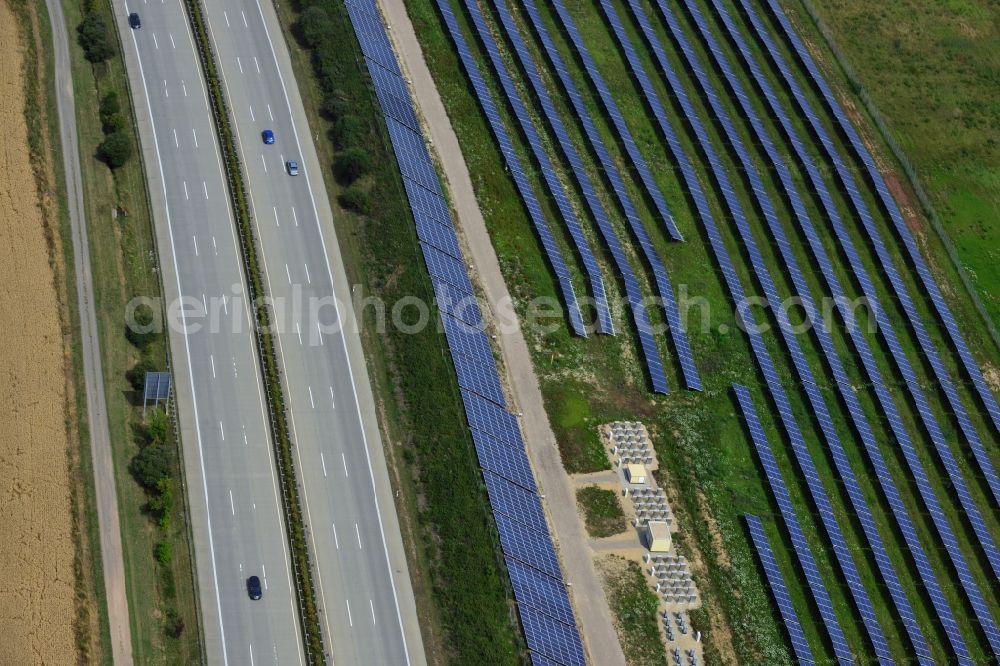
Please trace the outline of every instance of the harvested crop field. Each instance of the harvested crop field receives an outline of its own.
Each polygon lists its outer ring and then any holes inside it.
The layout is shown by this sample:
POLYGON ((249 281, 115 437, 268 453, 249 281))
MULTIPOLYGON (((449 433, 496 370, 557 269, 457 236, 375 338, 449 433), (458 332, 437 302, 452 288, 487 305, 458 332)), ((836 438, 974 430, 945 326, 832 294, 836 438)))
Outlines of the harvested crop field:
POLYGON ((7 3, 0 0, 0 50, 4 55, 0 75, 0 126, 4 127, 4 139, 0 146, 0 286, 0 321, 5 335, 0 350, 0 516, 0 570, 0 635, 4 636, 1 662, 15 664, 67 664, 76 662, 74 564, 67 403, 66 361, 58 295, 46 221, 55 218, 55 203, 40 201, 30 156, 25 118, 24 53, 16 19, 7 3))

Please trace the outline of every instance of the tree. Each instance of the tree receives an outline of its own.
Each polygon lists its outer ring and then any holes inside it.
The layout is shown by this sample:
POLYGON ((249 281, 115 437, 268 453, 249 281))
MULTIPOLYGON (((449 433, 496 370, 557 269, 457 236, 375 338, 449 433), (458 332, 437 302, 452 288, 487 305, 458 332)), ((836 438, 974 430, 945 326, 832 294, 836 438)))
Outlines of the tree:
POLYGON ((104 140, 99 146, 97 151, 98 157, 104 161, 112 169, 118 168, 125 164, 131 156, 132 152, 132 145, 128 134, 122 130, 118 130, 106 136, 104 140))
POLYGON ((371 169, 371 157, 366 149, 359 147, 354 147, 340 152, 336 155, 334 165, 334 174, 340 184, 349 185, 365 174, 371 169))
POLYGON ((97 63, 105 61, 112 57, 115 53, 113 40, 107 25, 102 16, 94 12, 88 12, 78 27, 78 39, 87 60, 93 63, 97 63))
POLYGON ((145 376, 147 372, 155 372, 159 370, 154 360, 145 355, 125 374, 127 379, 135 391, 143 391, 145 383, 145 376))
POLYGON ((145 429, 148 440, 151 444, 166 444, 169 431, 169 420, 165 411, 157 409, 152 411, 149 418, 145 429))
POLYGON ((173 484, 172 479, 168 477, 164 477, 159 480, 156 485, 156 491, 151 495, 147 504, 147 508, 152 515, 156 520, 157 524, 160 528, 165 529, 169 527, 171 514, 173 509, 173 484))
POLYGON ((360 214, 367 214, 371 208, 371 201, 369 193, 364 189, 355 184, 347 188, 338 198, 340 205, 346 209, 353 211, 360 214))
POLYGON ((155 311, 147 304, 143 303, 137 306, 132 314, 131 321, 127 322, 126 329, 126 336, 133 345, 141 351, 145 351, 151 344, 157 340, 160 334, 156 325, 155 311))
POLYGON ((162 541, 157 543, 154 550, 155 557, 159 564, 166 566, 170 564, 172 559, 172 549, 170 541, 162 541))
POLYGON ((324 8, 314 5, 307 8, 301 15, 297 24, 302 40, 308 48, 314 48, 325 41, 328 37, 334 33, 334 27, 329 15, 324 8))
POLYGON ((150 493, 160 492, 161 481, 170 481, 172 456, 170 448, 165 444, 149 444, 141 449, 133 458, 130 464, 130 471, 137 482, 150 493))

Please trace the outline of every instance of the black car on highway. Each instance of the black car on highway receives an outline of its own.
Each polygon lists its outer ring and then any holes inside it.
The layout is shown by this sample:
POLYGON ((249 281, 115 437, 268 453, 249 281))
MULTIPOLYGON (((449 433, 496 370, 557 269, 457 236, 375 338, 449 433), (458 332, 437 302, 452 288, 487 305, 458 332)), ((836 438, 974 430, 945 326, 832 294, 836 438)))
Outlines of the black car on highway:
POLYGON ((249 577, 247 580, 247 591, 251 600, 260 600, 262 597, 262 589, 261 582, 258 576, 254 575, 249 577))
POLYGON ((133 11, 128 18, 129 24, 132 29, 139 29, 141 26, 141 21, 139 15, 133 11))

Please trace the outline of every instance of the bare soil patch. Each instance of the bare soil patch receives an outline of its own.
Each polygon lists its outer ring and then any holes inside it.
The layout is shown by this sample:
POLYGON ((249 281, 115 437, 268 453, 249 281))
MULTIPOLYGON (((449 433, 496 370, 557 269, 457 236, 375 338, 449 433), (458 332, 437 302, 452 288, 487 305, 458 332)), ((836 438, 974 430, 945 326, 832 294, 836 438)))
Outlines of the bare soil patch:
POLYGON ((4 636, 3 662, 15 664, 71 664, 77 662, 74 556, 67 403, 66 362, 60 314, 61 310, 50 239, 57 231, 54 202, 40 200, 30 157, 25 118, 24 55, 18 23, 8 4, 0 1, 0 52, 5 56, 0 72, 0 124, 4 129, 4 140, 0 145, 0 315, 4 335, 0 358, 0 461, 4 473, 0 477, 0 567, 4 575, 0 590, 0 635, 4 636))

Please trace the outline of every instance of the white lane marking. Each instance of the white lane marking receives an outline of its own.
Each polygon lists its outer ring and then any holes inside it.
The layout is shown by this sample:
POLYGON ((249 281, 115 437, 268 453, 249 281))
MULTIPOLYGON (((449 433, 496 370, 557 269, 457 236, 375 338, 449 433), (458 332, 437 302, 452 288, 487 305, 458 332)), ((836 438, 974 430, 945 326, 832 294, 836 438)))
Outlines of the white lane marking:
POLYGON ((267 579, 266 568, 264 564, 262 562, 261 567, 262 572, 262 576, 264 583, 265 589, 267 589, 267 579))
POLYGON ((247 19, 243 10, 241 10, 241 13, 245 27, 248 27, 247 19))
MULTIPOLYGON (((278 214, 275 206, 274 208, 273 206, 274 215, 277 227, 280 227, 280 222, 278 214)), ((266 171, 266 166, 265 169, 266 171)))
POLYGON ((192 129, 193 140, 195 148, 198 148, 199 146, 197 137, 196 130, 197 129, 193 128, 192 129))
POLYGON ((176 129, 173 129, 173 134, 175 142, 175 147, 179 147, 179 142, 177 133, 176 129))
POLYGON ((296 330, 298 338, 300 345, 302 344, 302 337, 299 323, 297 321, 296 323, 296 330))
POLYGON ((155 32, 151 33, 154 44, 154 48, 158 50, 158 41, 156 37, 155 32))
POLYGON ((285 266, 286 270, 286 276, 289 284, 291 285, 292 283, 290 275, 290 271, 288 266, 286 262, 285 266))
POLYGON ((210 361, 213 378, 216 378, 216 371, 214 359, 214 355, 210 355, 210 361))
POLYGON ((344 453, 342 451, 342 460, 345 473, 345 476, 349 476, 348 469, 346 461, 346 457, 344 453))
POLYGON ((199 252, 198 247, 197 240, 195 236, 192 236, 193 243, 194 249, 196 256, 199 256, 199 252))
POLYGON ((319 323, 317 321, 316 326, 318 331, 320 344, 323 345, 325 344, 323 336, 323 332, 321 327, 319 323))
POLYGON ((261 156, 263 167, 266 174, 267 172, 267 170, 265 157, 262 153, 261 156))
POLYGON ((353 627, 353 623, 351 613, 349 600, 345 598, 345 602, 346 604, 349 623, 350 626, 353 627))
POLYGON ((315 409, 315 405, 311 388, 309 385, 308 390, 311 406, 314 410, 315 409))
POLYGON ((236 58, 238 63, 241 74, 243 73, 243 69, 240 57, 237 56, 236 58))
POLYGON ((225 441, 225 437, 223 425, 222 421, 219 421, 220 437, 222 441, 225 441))
POLYGON ((329 389, 330 392, 331 406, 334 410, 336 408, 335 401, 335 395, 334 390, 332 386, 330 386, 329 389))
POLYGON ((356 523, 355 525, 357 538, 359 549, 360 549, 364 548, 362 546, 359 528, 358 524, 356 523))
POLYGON ((183 187, 186 201, 188 198, 189 200, 189 195, 187 186, 186 181, 183 181, 183 187))
POLYGON ((227 12, 225 11, 223 11, 224 16, 227 26, 227 27, 231 27, 230 21, 229 21, 227 12))
POLYGON ((206 201, 209 197, 208 194, 207 185, 206 181, 203 181, 203 190, 206 201))
POLYGON ((208 312, 207 303, 207 299, 205 293, 202 294, 203 306, 203 311, 207 313, 208 312))
POLYGON ((321 459, 321 464, 324 476, 325 477, 327 477, 327 471, 325 463, 325 457, 323 453, 323 452, 320 453, 321 459))
POLYGON ((311 280, 310 275, 308 269, 308 265, 304 263, 304 265, 305 275, 307 280, 307 284, 311 284, 311 280))
POLYGON ((243 437, 245 446, 248 446, 248 439, 247 435, 244 430, 243 437))
POLYGON ((253 648, 252 643, 249 643, 249 648, 250 666, 254 666, 253 652, 253 648))
POLYGON ((298 227, 298 221, 296 211, 294 205, 291 209, 295 226, 298 227))
POLYGON ((169 97, 169 92, 167 82, 166 80, 163 80, 164 88, 164 93, 165 97, 169 97))
MULTIPOLYGON (((214 253, 217 257, 218 255, 218 249, 216 239, 216 238, 213 234, 212 239, 214 253)), ((223 298, 225 298, 225 296, 223 293, 223 298)))
POLYGON ((172 35, 172 33, 168 33, 169 38, 171 43, 172 48, 176 49, 176 47, 174 39, 172 35))
MULTIPOLYGON (((224 310, 227 315, 228 315, 228 310, 227 299, 225 294, 222 294, 222 301, 224 310)), ((235 365, 235 356, 234 358, 234 367, 235 365)))
POLYGON ((256 56, 253 57, 257 72, 259 73, 261 72, 260 67, 258 60, 256 56))
POLYGON ((370 598, 369 603, 370 601, 370 606, 373 622, 373 624, 377 624, 373 604, 373 602, 370 598))
POLYGON ((182 90, 184 97, 188 96, 188 95, 185 82, 182 79, 181 84, 182 90))
POLYGON ((272 121, 274 120, 270 105, 268 104, 266 104, 269 116, 272 121))
POLYGON ((229 496, 231 507, 231 511, 233 516, 235 516, 235 508, 232 490, 230 488, 229 491, 229 496))
POLYGON ((339 551, 339 540, 337 536, 337 533, 335 524, 332 524, 333 533, 335 541, 335 546, 339 551))
POLYGON ((253 112, 252 107, 248 106, 248 109, 252 122, 255 122, 255 118, 253 112))

